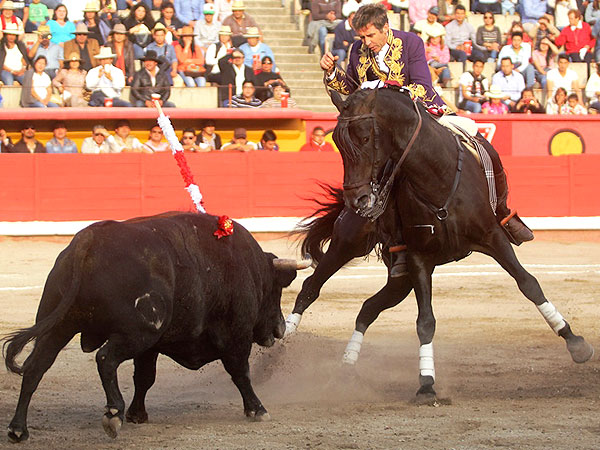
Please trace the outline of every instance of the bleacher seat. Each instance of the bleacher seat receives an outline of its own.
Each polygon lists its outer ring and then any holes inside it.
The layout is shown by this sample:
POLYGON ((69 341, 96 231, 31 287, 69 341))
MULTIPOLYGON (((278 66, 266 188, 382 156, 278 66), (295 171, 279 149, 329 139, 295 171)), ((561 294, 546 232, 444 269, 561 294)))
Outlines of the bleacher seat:
POLYGON ((462 62, 449 62, 448 66, 451 76, 450 87, 457 87, 459 83, 459 79, 465 69, 464 68, 464 63, 462 62))
POLYGON ((582 88, 586 84, 589 77, 588 70, 588 64, 584 62, 575 62, 569 64, 569 68, 573 70, 577 73, 579 84, 582 88))
MULTIPOLYGON (((493 75, 497 72, 497 66, 495 62, 486 62, 485 61, 484 66, 482 73, 483 76, 488 79, 491 84, 491 79, 493 75)), ((470 61, 466 61, 464 71, 471 71, 472 69, 473 63, 470 61)))

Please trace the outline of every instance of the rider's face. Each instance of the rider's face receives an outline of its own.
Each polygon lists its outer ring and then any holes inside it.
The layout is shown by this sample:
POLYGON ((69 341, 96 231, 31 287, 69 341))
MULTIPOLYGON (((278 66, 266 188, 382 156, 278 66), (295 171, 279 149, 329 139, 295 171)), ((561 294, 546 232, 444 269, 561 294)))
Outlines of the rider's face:
POLYGON ((363 43, 371 50, 376 53, 380 51, 386 43, 389 29, 389 25, 386 23, 381 31, 372 24, 370 24, 363 28, 358 30, 358 34, 363 43))

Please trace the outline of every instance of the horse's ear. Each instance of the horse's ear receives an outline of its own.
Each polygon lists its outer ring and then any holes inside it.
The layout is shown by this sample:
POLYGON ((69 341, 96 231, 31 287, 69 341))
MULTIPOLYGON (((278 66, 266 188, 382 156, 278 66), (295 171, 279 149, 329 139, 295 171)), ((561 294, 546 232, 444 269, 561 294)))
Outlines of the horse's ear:
POLYGON ((339 112, 341 113, 344 105, 344 101, 341 96, 338 92, 334 90, 329 91, 331 99, 333 103, 336 107, 339 112))

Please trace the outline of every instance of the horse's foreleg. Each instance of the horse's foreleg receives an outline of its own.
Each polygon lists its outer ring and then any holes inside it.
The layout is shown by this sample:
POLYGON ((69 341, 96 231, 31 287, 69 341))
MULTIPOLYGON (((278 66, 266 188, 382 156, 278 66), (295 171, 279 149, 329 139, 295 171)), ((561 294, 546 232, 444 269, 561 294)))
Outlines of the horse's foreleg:
POLYGON ((545 296, 536 278, 526 271, 519 262, 512 247, 500 230, 499 230, 494 239, 495 243, 493 250, 490 254, 515 280, 521 292, 530 300, 534 303, 552 330, 558 335, 565 339, 568 349, 574 361, 578 363, 583 363, 590 359, 593 355, 594 351, 592 346, 585 341, 583 337, 575 335, 566 321, 557 309, 545 296))
POLYGON ((398 278, 388 278, 387 284, 376 294, 364 302, 356 320, 355 326, 355 330, 346 348, 343 358, 343 363, 352 365, 356 363, 360 352, 364 334, 369 326, 374 322, 382 311, 394 307, 405 299, 412 289, 412 285, 409 278, 406 276, 398 278))

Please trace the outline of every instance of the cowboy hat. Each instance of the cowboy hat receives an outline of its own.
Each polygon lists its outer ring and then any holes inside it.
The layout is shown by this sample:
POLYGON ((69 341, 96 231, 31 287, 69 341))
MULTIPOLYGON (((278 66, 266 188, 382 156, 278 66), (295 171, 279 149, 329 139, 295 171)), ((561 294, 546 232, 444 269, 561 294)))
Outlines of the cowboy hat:
POLYGON ((245 34, 244 35, 245 38, 254 38, 252 37, 259 38, 260 36, 259 29, 256 27, 248 27, 245 34))
POLYGON ((81 62, 82 60, 80 56, 77 52, 72 52, 65 61, 69 62, 73 61, 77 61, 81 62))
POLYGON ((162 62, 155 51, 153 50, 148 50, 145 55, 144 57, 138 59, 141 61, 154 61, 158 63, 162 62))
POLYGON ((496 85, 492 85, 490 89, 486 94, 489 98, 503 98, 505 95, 502 91, 500 87, 496 85))
POLYGON ((124 25, 119 23, 120 24, 116 24, 110 32, 109 35, 115 34, 127 34, 128 32, 125 27, 124 25))
POLYGON ((37 30, 33 31, 37 34, 43 35, 47 35, 51 34, 51 31, 48 25, 40 25, 37 30))
POLYGON ((111 49, 108 47, 102 46, 104 47, 100 47, 100 51, 98 54, 94 55, 94 58, 99 59, 110 59, 114 58, 117 54, 113 54, 111 49))
POLYGON ((16 9, 14 5, 13 1, 9 0, 6 0, 4 3, 3 7, 0 9, 5 10, 14 10, 16 9))
POLYGON ((227 25, 222 25, 220 29, 218 34, 228 35, 232 35, 231 27, 227 25))
POLYGON ((5 29, 1 31, 3 31, 3 33, 8 34, 19 35, 23 34, 23 31, 19 29, 17 24, 13 23, 7 23, 5 29))
POLYGON ((161 30, 166 32, 167 30, 166 26, 162 23, 161 22, 157 22, 152 30, 152 33, 154 33, 161 30))
POLYGON ((80 34, 89 34, 89 31, 87 25, 84 24, 86 23, 80 22, 76 25, 76 28, 74 33, 75 35, 80 34))
POLYGON ((246 9, 246 8, 243 1, 241 0, 234 0, 232 6, 232 11, 237 11, 242 10, 242 11, 246 9))
POLYGON ((85 12, 97 12, 100 10, 99 3, 97 0, 92 0, 87 2, 86 2, 85 6, 82 11, 85 12))
POLYGON ((427 34, 429 37, 439 37, 445 35, 445 29, 442 29, 436 28, 428 31, 427 34))
POLYGON ((193 27, 187 25, 182 27, 180 32, 180 36, 196 36, 198 35, 194 33, 193 27))

